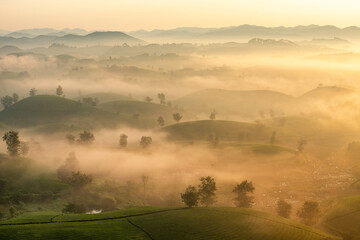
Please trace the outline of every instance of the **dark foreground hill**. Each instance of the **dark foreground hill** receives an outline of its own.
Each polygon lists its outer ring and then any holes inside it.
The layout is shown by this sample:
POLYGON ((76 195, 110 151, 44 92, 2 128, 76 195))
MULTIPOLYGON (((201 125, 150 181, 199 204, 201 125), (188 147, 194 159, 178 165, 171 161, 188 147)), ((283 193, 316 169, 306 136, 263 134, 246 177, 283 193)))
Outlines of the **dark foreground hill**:
POLYGON ((179 208, 158 208, 148 207, 144 208, 124 210, 99 214, 78 214, 62 215, 52 212, 40 212, 21 215, 13 220, 0 222, 0 239, 24 240, 29 239, 140 239, 174 240, 199 239, 217 239, 222 240, 226 239, 257 240, 271 239, 282 240, 324 240, 339 239, 318 230, 284 218, 279 217, 266 213, 248 209, 232 208, 195 208, 191 209, 179 208))

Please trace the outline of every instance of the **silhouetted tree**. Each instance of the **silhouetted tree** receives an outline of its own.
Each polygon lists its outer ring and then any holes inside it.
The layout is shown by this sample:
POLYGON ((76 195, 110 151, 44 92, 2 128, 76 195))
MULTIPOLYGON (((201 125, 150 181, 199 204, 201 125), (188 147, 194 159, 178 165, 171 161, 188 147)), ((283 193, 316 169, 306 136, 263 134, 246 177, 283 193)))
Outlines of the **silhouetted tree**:
POLYGON ((3 137, 3 141, 5 141, 7 145, 7 148, 8 152, 11 156, 15 156, 19 155, 20 147, 19 133, 15 131, 8 131, 10 132, 6 132, 3 137))
POLYGON ((56 90, 56 95, 58 96, 62 96, 64 93, 62 87, 59 85, 56 90))
POLYGON ((28 142, 22 141, 20 143, 20 151, 23 156, 27 155, 30 149, 29 144, 28 142))
POLYGON ((298 141, 298 145, 297 149, 299 152, 303 152, 304 148, 307 143, 307 140, 302 138, 301 137, 298 141))
POLYGON ((199 198, 199 194, 195 187, 190 185, 186 188, 185 193, 182 193, 181 196, 182 200, 186 206, 187 205, 190 208, 198 205, 199 198))
POLYGON ((92 144, 95 139, 94 135, 90 132, 88 131, 84 131, 80 133, 79 134, 79 139, 77 139, 77 142, 83 144, 92 144))
POLYGON ((33 88, 31 88, 29 92, 30 97, 31 96, 35 96, 37 92, 37 89, 33 88))
POLYGON ((147 96, 146 98, 145 96, 145 101, 148 102, 152 102, 153 99, 151 97, 147 96))
POLYGON ((165 95, 164 93, 158 93, 158 96, 157 94, 160 104, 164 104, 165 105, 166 104, 166 100, 165 95))
POLYGON ((70 133, 69 133, 67 134, 66 135, 66 140, 69 141, 67 142, 71 144, 75 143, 76 139, 75 135, 74 135, 70 133))
POLYGON ((215 110, 213 110, 210 115, 209 117, 211 120, 215 120, 216 118, 216 114, 217 114, 215 110))
POLYGON ((301 209, 297 212, 298 217, 301 218, 302 222, 307 225, 314 225, 317 221, 320 211, 319 205, 317 202, 311 201, 306 201, 303 205, 301 209))
POLYGON ((148 145, 149 147, 151 143, 152 145, 152 138, 149 136, 142 136, 140 143, 140 146, 144 148, 148 147, 148 145))
POLYGON ((14 103, 18 102, 19 98, 19 95, 17 93, 13 93, 13 97, 12 95, 13 101, 14 103))
POLYGON ((70 152, 72 153, 69 153, 68 157, 65 161, 64 165, 60 166, 57 170, 57 176, 61 181, 65 182, 69 182, 73 172, 78 172, 79 170, 79 162, 74 152, 70 152))
POLYGON ((82 101, 84 103, 91 106, 96 106, 97 104, 96 98, 93 99, 92 97, 85 97, 87 98, 83 98, 82 101))
POLYGON ((124 134, 121 134, 120 137, 120 141, 119 142, 121 147, 126 147, 128 142, 127 143, 128 136, 124 134))
POLYGON ((276 210, 278 215, 283 217, 286 218, 290 218, 291 211, 292 207, 291 204, 287 203, 285 200, 281 199, 277 202, 277 206, 276 210))
POLYGON ((9 97, 8 95, 1 98, 1 103, 5 109, 11 106, 12 104, 13 106, 14 100, 10 95, 9 97))
POLYGON ((256 189, 253 186, 252 182, 249 182, 246 180, 241 183, 242 184, 237 184, 233 190, 233 191, 236 195, 236 197, 234 199, 235 205, 238 207, 246 208, 250 208, 252 206, 253 202, 253 198, 254 197, 246 195, 249 193, 254 193, 252 192, 256 189))
POLYGON ((198 188, 200 203, 206 206, 207 207, 212 204, 215 203, 216 194, 215 193, 217 189, 215 179, 209 176, 206 177, 201 177, 200 179, 201 183, 198 187, 198 188))
POLYGON ((160 126, 164 126, 165 125, 165 121, 163 117, 161 116, 159 116, 157 120, 157 121, 160 126))
POLYGON ((179 122, 182 118, 182 116, 178 113, 174 113, 173 115, 173 119, 177 122, 179 122))

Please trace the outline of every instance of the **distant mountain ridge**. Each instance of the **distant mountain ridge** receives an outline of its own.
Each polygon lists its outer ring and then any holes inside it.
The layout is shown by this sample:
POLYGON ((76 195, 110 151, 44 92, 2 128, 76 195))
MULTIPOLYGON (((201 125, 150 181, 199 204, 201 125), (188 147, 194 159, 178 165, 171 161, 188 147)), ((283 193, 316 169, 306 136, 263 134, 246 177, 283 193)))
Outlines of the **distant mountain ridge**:
POLYGON ((131 36, 122 32, 112 31, 108 31, 104 32, 95 32, 82 36, 84 35, 67 34, 63 36, 41 35, 34 37, 23 37, 17 38, 9 36, 4 36, 0 37, 0 47, 8 45, 15 46, 21 48, 47 47, 55 43, 60 44, 66 44, 70 46, 76 46, 103 45, 107 45, 111 46, 118 45, 126 43, 131 45, 145 43, 144 41, 131 36))

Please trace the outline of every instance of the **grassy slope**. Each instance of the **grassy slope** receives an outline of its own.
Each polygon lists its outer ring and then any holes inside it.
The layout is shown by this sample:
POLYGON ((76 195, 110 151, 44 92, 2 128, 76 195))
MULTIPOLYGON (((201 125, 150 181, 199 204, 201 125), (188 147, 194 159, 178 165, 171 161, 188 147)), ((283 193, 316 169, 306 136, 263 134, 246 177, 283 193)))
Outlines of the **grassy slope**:
POLYGON ((153 103, 137 101, 128 101, 124 100, 122 101, 116 101, 104 103, 99 105, 98 107, 107 111, 133 116, 133 114, 139 114, 139 120, 144 122, 144 124, 151 126, 158 126, 157 120, 160 115, 165 119, 165 124, 171 124, 175 122, 172 115, 177 112, 183 115, 183 119, 189 120, 194 118, 194 116, 180 111, 164 105, 153 103))
POLYGON ((324 218, 323 223, 324 226, 331 231, 344 234, 349 234, 356 239, 360 239, 360 196, 356 196, 348 197, 341 199, 337 205, 327 212, 324 218))
POLYGON ((164 128, 162 130, 168 133, 170 139, 183 140, 207 140, 210 134, 214 133, 219 137, 220 141, 227 140, 238 140, 241 133, 249 133, 251 140, 266 139, 270 139, 271 134, 271 130, 265 127, 259 131, 257 124, 246 123, 233 121, 215 120, 201 120, 199 121, 184 122, 177 124, 171 125, 164 128))
POLYGON ((49 125, 57 123, 66 123, 64 128, 71 126, 81 125, 83 128, 92 127, 95 125, 101 125, 114 126, 121 118, 115 114, 80 103, 72 100, 50 95, 37 95, 39 96, 30 97, 23 99, 12 106, 0 112, 0 121, 12 126, 19 127, 30 127, 42 125, 49 125))
POLYGON ((98 98, 100 102, 100 104, 108 102, 123 100, 131 100, 131 97, 126 96, 119 94, 108 92, 98 92, 100 93, 95 93, 83 95, 81 98, 79 97, 75 99, 77 101, 82 99, 83 98, 91 97, 94 98, 98 98))
MULTIPOLYGON (((65 215, 60 223, 61 216, 52 218, 57 222, 46 224, 12 225, 0 225, 0 239, 149 239, 148 234, 154 239, 251 239, 255 240, 259 239, 282 239, 287 240, 336 239, 320 231, 286 219, 262 212, 247 209, 231 208, 205 208, 183 209, 175 209, 144 207, 146 208, 124 210, 94 215, 75 214, 65 215), (84 222, 65 222, 68 221, 81 221, 81 219, 88 219, 84 222), (94 218, 100 219, 96 221, 88 221, 94 218), (117 219, 110 219, 104 220, 104 218, 113 218, 120 217, 117 219)), ((46 213, 33 213, 22 217, 18 216, 18 223, 25 222, 41 222, 50 220, 56 213, 44 212, 46 213)))

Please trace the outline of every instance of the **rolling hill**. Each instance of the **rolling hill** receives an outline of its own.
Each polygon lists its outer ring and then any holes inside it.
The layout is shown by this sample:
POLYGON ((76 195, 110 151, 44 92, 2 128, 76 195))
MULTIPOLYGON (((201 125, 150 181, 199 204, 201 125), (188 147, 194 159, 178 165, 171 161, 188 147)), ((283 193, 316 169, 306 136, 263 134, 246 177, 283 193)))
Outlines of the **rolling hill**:
POLYGON ((340 97, 345 97, 350 95, 354 93, 355 92, 350 89, 344 88, 342 87, 333 86, 329 86, 325 87, 319 87, 312 90, 303 94, 299 99, 311 101, 316 100, 328 101, 330 99, 340 97))
POLYGON ((246 120, 252 120, 255 118, 260 118, 259 112, 263 112, 267 115, 270 110, 273 110, 275 114, 286 111, 287 113, 291 113, 294 105, 297 101, 297 99, 291 96, 276 92, 264 90, 252 91, 238 91, 215 89, 206 89, 188 95, 174 101, 178 106, 183 106, 186 110, 209 115, 214 109, 218 112, 222 119, 235 119, 240 117, 246 120))
POLYGON ((100 92, 96 93, 86 94, 82 96, 75 99, 77 101, 82 99, 83 98, 89 98, 87 97, 97 98, 101 104, 114 101, 123 100, 131 100, 132 98, 127 96, 115 93, 109 92, 100 92))
POLYGON ((298 239, 307 240, 340 239, 315 229, 293 221, 262 212, 249 209, 231 208, 195 208, 191 209, 179 208, 157 208, 147 207, 145 208, 133 209, 92 215, 80 214, 61 215, 49 212, 27 214, 9 221, 0 222, 0 238, 17 240, 30 239, 114 239, 115 235, 122 239, 190 239, 230 239, 255 240, 266 239, 293 240, 298 239))
POLYGON ((328 230, 335 233, 348 237, 347 239, 360 239, 360 195, 357 196, 347 197, 340 200, 338 204, 336 205, 325 214, 323 221, 323 226, 328 230))
POLYGON ((131 116, 135 114, 139 114, 138 118, 147 122, 146 125, 153 126, 158 126, 157 120, 159 116, 163 117, 166 125, 169 124, 176 123, 173 119, 173 114, 179 112, 183 117, 183 119, 189 120, 193 120, 195 117, 191 114, 185 113, 176 109, 172 108, 168 106, 159 104, 146 102, 136 101, 130 101, 124 100, 122 101, 116 101, 104 103, 99 105, 98 108, 100 108, 110 112, 123 114, 131 116))
POLYGON ((114 126, 121 121, 121 118, 115 114, 83 104, 79 102, 56 96, 48 95, 36 95, 38 96, 29 97, 21 100, 10 107, 0 112, 0 121, 13 127, 33 127, 43 125, 58 123, 65 123, 69 125, 79 125, 84 128, 90 128, 98 125, 103 126, 114 126))
POLYGON ((219 139, 221 141, 250 141, 266 140, 270 139, 271 133, 272 133, 271 129, 261 125, 257 124, 246 123, 233 121, 217 120, 200 120, 196 121, 184 122, 168 126, 163 128, 162 131, 168 133, 169 139, 176 140, 188 140, 207 141, 210 135, 215 134, 219 139))

